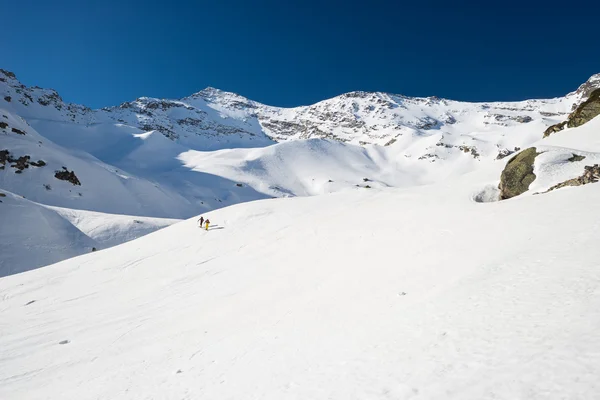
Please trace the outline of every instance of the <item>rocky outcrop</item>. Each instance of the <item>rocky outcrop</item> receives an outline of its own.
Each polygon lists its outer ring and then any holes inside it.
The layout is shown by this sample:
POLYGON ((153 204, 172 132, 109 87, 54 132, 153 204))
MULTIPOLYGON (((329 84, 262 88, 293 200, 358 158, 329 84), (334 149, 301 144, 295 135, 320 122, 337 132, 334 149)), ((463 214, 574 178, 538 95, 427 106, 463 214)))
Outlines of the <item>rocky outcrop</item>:
POLYGON ((539 155, 535 147, 532 147, 522 151, 510 160, 502 172, 499 186, 501 199, 508 199, 519 195, 527 191, 530 185, 536 178, 536 176, 533 171, 535 158, 539 155))
POLYGON ((474 158, 478 159, 480 156, 479 152, 478 152, 476 147, 474 146, 460 145, 458 148, 465 153, 470 153, 474 158))
POLYGON ((55 178, 62 180, 67 181, 73 184, 74 185, 78 185, 80 187, 81 183, 75 174, 74 171, 70 171, 65 167, 64 166, 62 171, 56 171, 55 174, 55 178))
POLYGON ((553 190, 569 186, 579 186, 598 182, 600 179, 600 165, 596 164, 592 166, 585 166, 583 175, 579 177, 571 179, 553 186, 543 193, 547 193, 553 190))
MULTIPOLYGON (((581 102, 588 99, 593 91, 600 88, 600 73, 593 75, 574 92, 569 95, 575 95, 575 98, 579 98, 581 102)), ((573 104, 572 110, 576 109, 578 105, 577 102, 573 104)))
POLYGON ((592 92, 587 100, 580 104, 572 114, 570 114, 567 123, 567 127, 572 128, 580 126, 584 124, 599 115, 600 115, 600 89, 597 89, 592 92))
POLYGON ((15 159, 8 150, 0 150, 0 170, 5 169, 5 164, 9 163, 11 167, 16 169, 15 173, 21 173, 25 169, 29 168, 29 166, 42 167, 47 164, 42 160, 35 162, 31 162, 30 159, 31 157, 28 155, 21 156, 15 159))
POLYGON ((563 121, 563 122, 553 125, 549 127, 544 131, 544 135, 543 136, 544 138, 549 136, 553 133, 555 133, 563 130, 567 123, 567 121, 563 121))
POLYGON ((583 125, 597 116, 600 115, 600 89, 595 89, 589 93, 589 97, 585 101, 578 105, 572 113, 568 116, 567 120, 549 127, 544 133, 543 137, 547 137, 554 133, 561 131, 566 127, 571 128, 577 127, 583 125))

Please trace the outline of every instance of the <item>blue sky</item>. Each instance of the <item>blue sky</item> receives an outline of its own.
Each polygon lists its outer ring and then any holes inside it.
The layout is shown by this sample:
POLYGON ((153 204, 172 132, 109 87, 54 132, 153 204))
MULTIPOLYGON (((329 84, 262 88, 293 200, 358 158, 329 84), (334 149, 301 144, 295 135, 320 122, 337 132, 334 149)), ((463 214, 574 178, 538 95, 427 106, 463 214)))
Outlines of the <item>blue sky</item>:
POLYGON ((469 101, 506 100, 560 96, 574 89, 591 75, 600 72, 597 23, 600 2, 555 4, 545 1, 462 2, 428 1, 409 2, 372 0, 350 1, 329 0, 281 1, 259 0, 169 1, 21 0, 5 2, 2 7, 3 39, 0 48, 0 67, 13 71, 24 84, 55 88, 65 100, 95 107, 114 105, 143 96, 180 98, 209 86, 236 92, 263 103, 281 106, 308 104, 352 90, 384 91, 414 96, 436 96, 469 101))

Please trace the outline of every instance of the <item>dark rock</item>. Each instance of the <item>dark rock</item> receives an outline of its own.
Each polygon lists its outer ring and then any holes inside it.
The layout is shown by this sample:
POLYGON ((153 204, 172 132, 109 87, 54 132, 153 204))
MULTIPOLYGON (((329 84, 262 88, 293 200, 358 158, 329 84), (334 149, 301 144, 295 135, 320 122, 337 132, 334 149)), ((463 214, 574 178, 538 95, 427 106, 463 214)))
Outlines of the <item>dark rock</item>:
POLYGON ((27 134, 23 131, 16 128, 11 128, 11 131, 18 134, 23 135, 27 134))
POLYGON ((6 102, 11 102, 12 99, 11 96, 5 96, 4 99, 6 102))
POLYGON ((536 148, 532 147, 521 152, 510 160, 502 172, 499 186, 501 199, 508 199, 521 194, 528 190, 530 185, 536 178, 535 174, 533 172, 533 166, 535 158, 541 153, 536 152, 536 148))
POLYGON ((8 126, 9 125, 5 122, 0 122, 0 129, 6 129, 8 126))
POLYGON ((548 128, 544 131, 544 133, 543 137, 547 137, 553 133, 555 133, 563 130, 565 126, 567 123, 567 121, 563 121, 563 122, 553 125, 548 128))
POLYGON ((11 159, 10 152, 7 150, 0 150, 0 164, 5 165, 7 161, 8 162, 12 162, 10 161, 11 159))
POLYGON ((587 157, 580 155, 574 154, 567 160, 570 162, 576 162, 584 160, 587 157))
POLYGON ((240 183, 237 183, 236 185, 237 187, 241 187, 244 186, 240 183))
POLYGON ((43 160, 39 160, 36 162, 30 162, 30 165, 37 167, 42 167, 46 165, 46 164, 43 160))
POLYGON ((433 162, 436 160, 434 159, 439 159, 439 156, 435 155, 437 154, 428 153, 418 158, 419 160, 432 159, 431 162, 433 162))
POLYGON ((12 159, 8 161, 14 164, 11 165, 12 168, 15 168, 22 171, 23 170, 27 168, 29 168, 29 164, 30 156, 26 155, 22 156, 17 159, 12 159))
POLYGON ((476 159, 480 157, 480 155, 478 152, 476 147, 474 146, 473 146, 462 145, 458 148, 462 151, 466 153, 470 153, 476 159))
POLYGON ((4 74, 7 77, 12 79, 16 79, 16 75, 12 72, 2 69, 0 69, 0 73, 4 74))
POLYGON ((0 197, 6 197, 6 194, 2 193, 0 193, 0 197))
POLYGON ((74 185, 81 185, 81 183, 75 174, 74 171, 70 171, 65 167, 63 167, 63 171, 56 171, 55 174, 55 178, 62 180, 67 181, 73 184, 74 185))
POLYGON ((513 118, 516 122, 523 123, 528 123, 532 121, 532 118, 529 116, 517 116, 513 118))

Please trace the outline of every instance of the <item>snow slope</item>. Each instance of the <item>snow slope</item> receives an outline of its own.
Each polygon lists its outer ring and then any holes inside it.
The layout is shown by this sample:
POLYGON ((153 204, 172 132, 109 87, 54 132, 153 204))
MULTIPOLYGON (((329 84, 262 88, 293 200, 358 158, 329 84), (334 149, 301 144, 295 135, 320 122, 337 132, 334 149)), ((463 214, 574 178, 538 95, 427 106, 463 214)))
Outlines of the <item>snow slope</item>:
MULTIPOLYGON (((116 107, 94 110, 81 105, 65 103, 54 90, 22 85, 12 73, 0 69, 0 152, 9 150, 11 158, 30 157, 29 162, 44 161, 42 167, 31 164, 19 172, 12 162, 0 166, 0 189, 46 206, 113 214, 180 219, 235 204, 274 197, 306 196, 337 192, 430 184, 505 162, 496 159, 537 142, 547 127, 560 121, 595 88, 600 87, 600 75, 595 75, 574 92, 562 98, 516 102, 466 103, 433 97, 415 98, 386 93, 351 92, 313 105, 286 109, 264 105, 235 94, 209 88, 179 100, 156 99, 143 97, 116 107), (59 180, 55 177, 56 171, 73 172, 80 184, 59 180)), ((32 240, 47 241, 32 224, 27 224, 24 215, 11 217, 13 224, 29 229, 27 234, 32 240)), ((7 246, 21 247, 6 230, 7 246)), ((118 237, 137 237, 141 231, 129 223, 134 232, 118 237)), ((65 247, 60 239, 51 247, 56 249, 65 247)), ((24 269, 41 263, 27 261, 24 269)), ((71 256, 73 252, 65 251, 63 258, 71 256)), ((13 273, 19 267, 11 263, 13 273)), ((48 262, 57 261, 61 258, 49 258, 48 262)))
POLYGON ((9 192, 0 190, 4 196, 0 198, 0 220, 2 224, 0 231, 0 277, 30 270, 89 252, 94 248, 98 250, 123 243, 177 222, 179 220, 117 215, 45 206, 28 200, 9 192))
POLYGON ((599 219, 589 216, 600 200, 600 184, 491 203, 476 203, 471 198, 486 185, 497 182, 501 166, 497 164, 443 183, 412 188, 338 193, 323 196, 259 201, 216 210, 208 215, 215 225, 209 232, 198 229, 193 218, 129 243, 0 280, 0 399, 237 399, 241 398, 286 399, 591 399, 600 391, 600 341, 596 340, 600 321, 599 219))

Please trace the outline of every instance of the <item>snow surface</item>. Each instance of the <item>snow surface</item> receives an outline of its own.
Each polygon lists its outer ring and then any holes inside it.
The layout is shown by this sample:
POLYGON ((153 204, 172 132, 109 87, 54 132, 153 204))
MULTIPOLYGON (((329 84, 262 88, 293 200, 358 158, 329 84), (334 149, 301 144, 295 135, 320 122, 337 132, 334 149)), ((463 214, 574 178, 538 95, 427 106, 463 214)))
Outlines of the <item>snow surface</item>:
POLYGON ((194 218, 122 245, 68 260, 48 267, 0 279, 0 398, 7 399, 216 399, 367 399, 591 399, 600 391, 600 341, 596 338, 600 320, 599 219, 589 217, 600 200, 600 186, 595 185, 492 203, 476 203, 472 195, 498 178, 500 165, 436 185, 378 191, 363 190, 312 197, 269 200, 236 205, 209 213, 213 228, 207 232, 198 228, 194 218))
POLYGON ((0 190, 7 197, 0 197, 0 220, 2 225, 0 231, 0 277, 34 269, 72 257, 90 252, 95 248, 99 250, 135 239, 179 221, 174 219, 167 219, 118 215, 46 206, 35 203, 9 192, 0 190))

